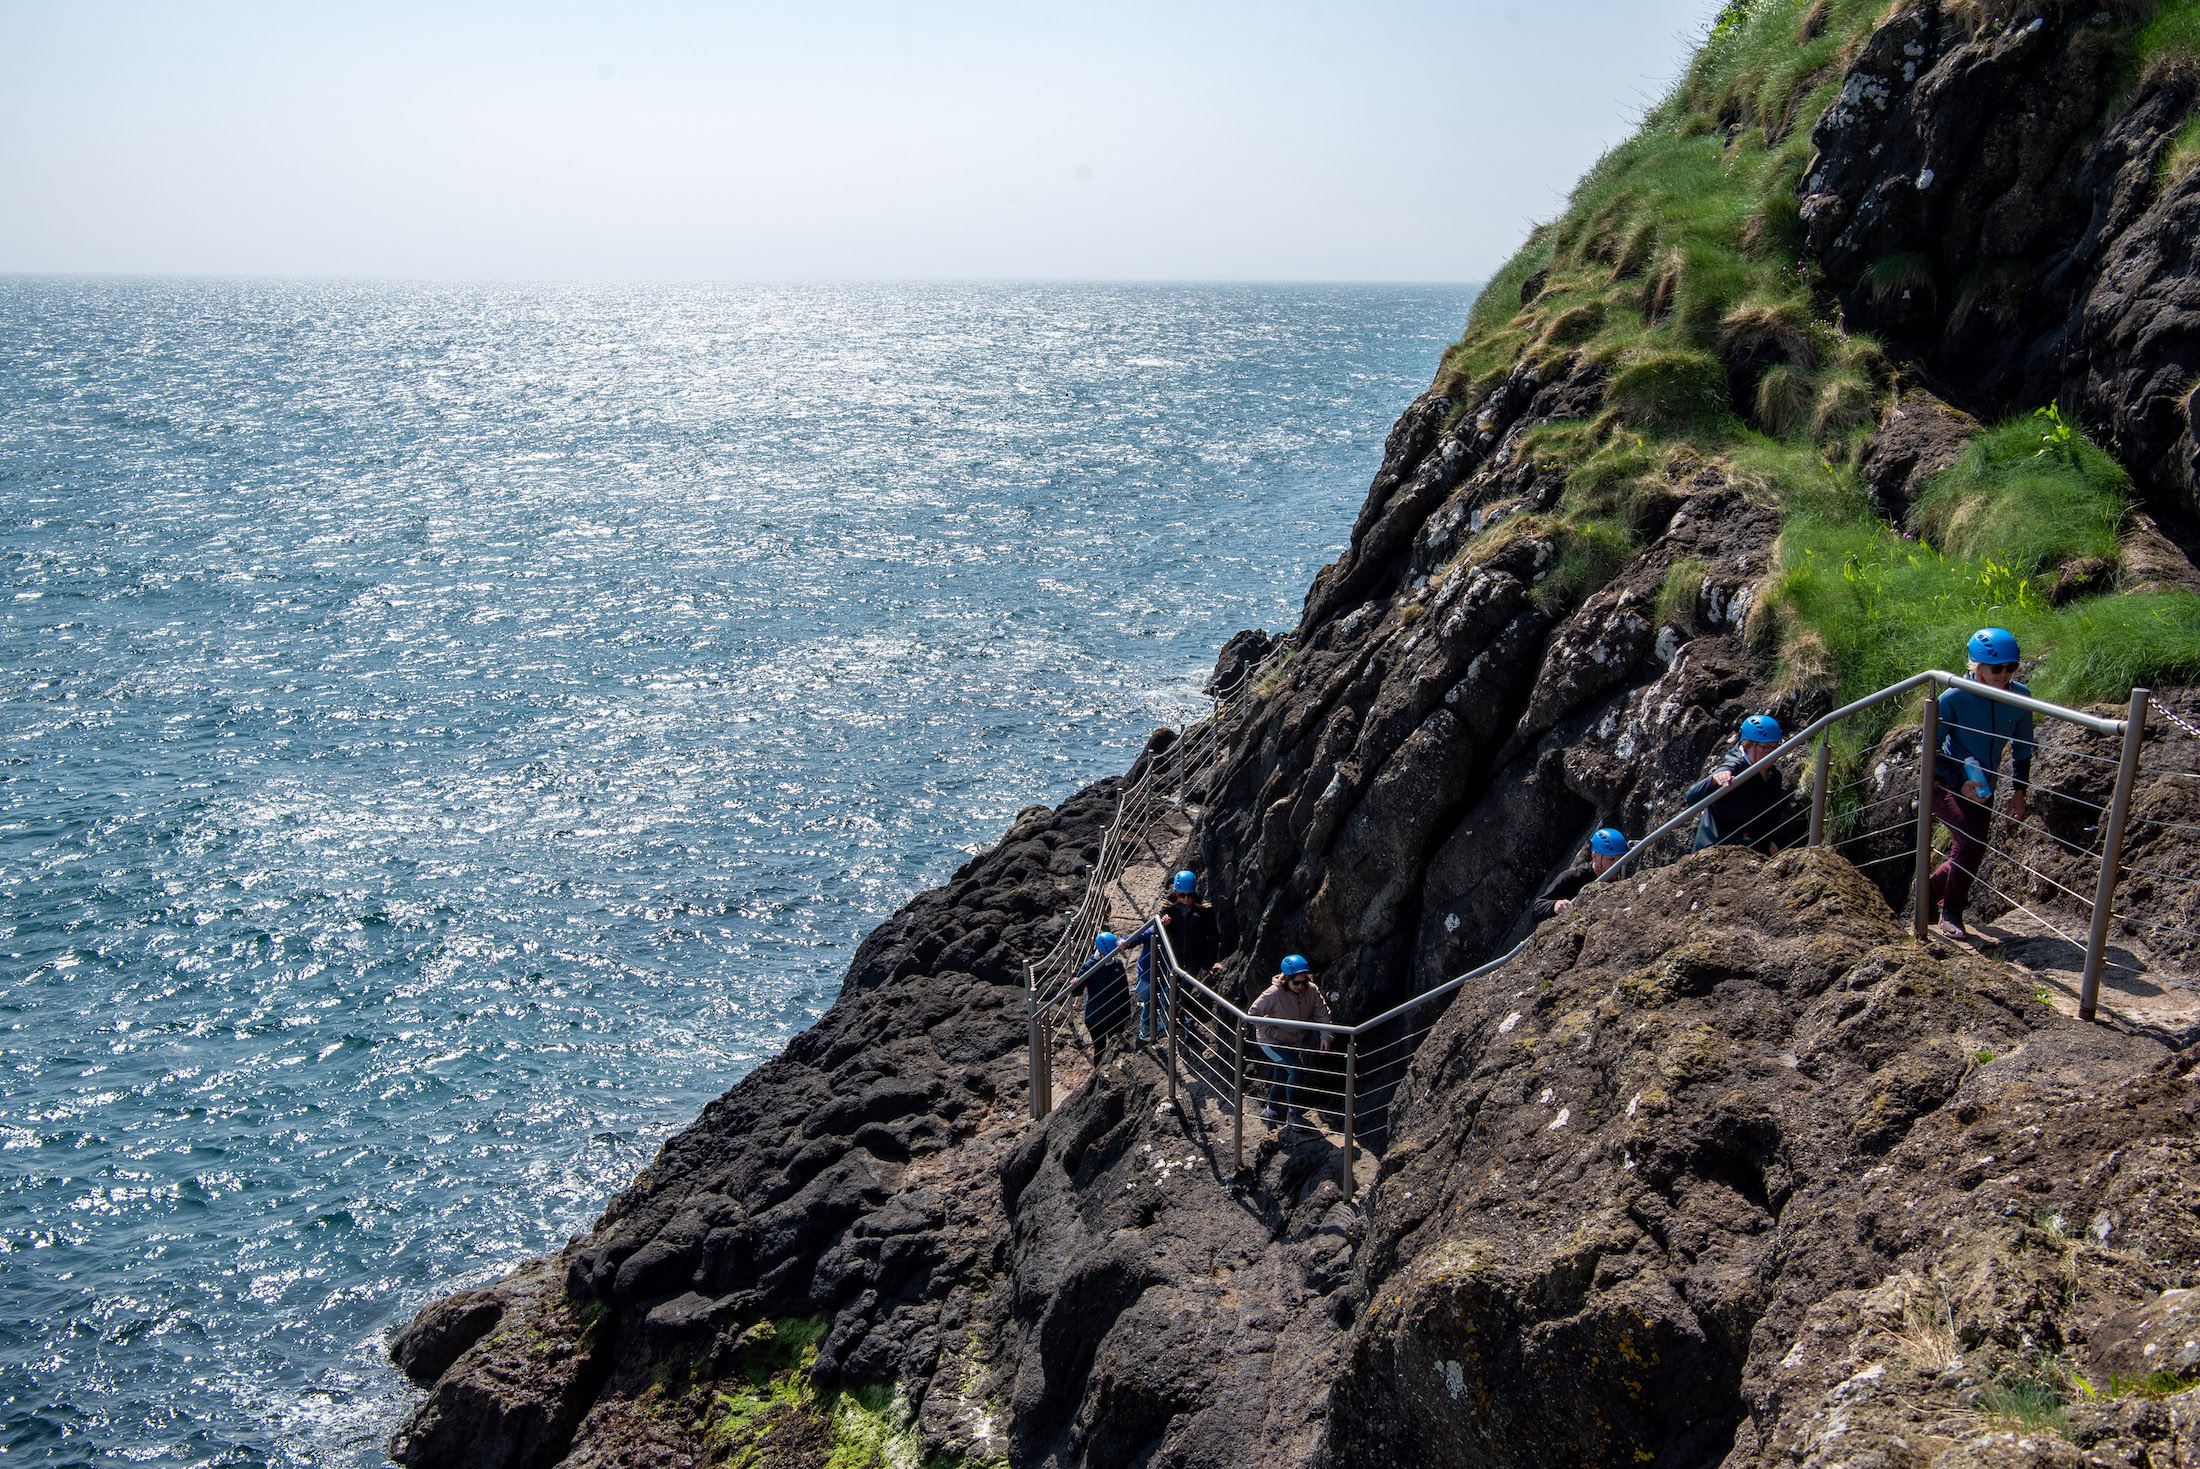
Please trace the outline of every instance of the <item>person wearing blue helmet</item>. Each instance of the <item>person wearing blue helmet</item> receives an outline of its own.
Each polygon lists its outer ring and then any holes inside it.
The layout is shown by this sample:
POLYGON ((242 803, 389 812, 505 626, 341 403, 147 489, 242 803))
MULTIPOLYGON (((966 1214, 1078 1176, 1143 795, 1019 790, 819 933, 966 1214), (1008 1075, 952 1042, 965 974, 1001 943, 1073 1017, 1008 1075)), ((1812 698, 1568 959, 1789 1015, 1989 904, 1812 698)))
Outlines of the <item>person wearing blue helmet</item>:
MULTIPOLYGON (((1199 897, 1197 875, 1189 869, 1177 871, 1172 880, 1169 900, 1156 915, 1156 924, 1167 931, 1167 938, 1178 965, 1190 974, 1208 976, 1219 974, 1219 932, 1213 907, 1199 897)), ((1166 1014, 1169 1001, 1166 976, 1156 985, 1152 975, 1155 944, 1141 944, 1138 965, 1137 990, 1140 1002, 1139 1039, 1166 1035, 1166 1014)))
POLYGON ((1118 952, 1119 942, 1113 931, 1102 931, 1095 936, 1093 955, 1079 977, 1085 986, 1083 1016, 1097 1059, 1105 1043, 1128 1026, 1132 1011, 1128 976, 1118 952))
POLYGON ((1569 910, 1579 892, 1621 859, 1628 852, 1629 844, 1624 834, 1614 828, 1606 827, 1598 830, 1590 837, 1588 861, 1567 868, 1550 881, 1533 903, 1532 922, 1537 925, 1569 910))
POLYGON ((1270 985, 1249 1007, 1249 1013, 1265 1022, 1255 1026, 1254 1039, 1272 1066, 1263 1116, 1268 1121, 1314 1120, 1311 1110, 1295 1110, 1300 1073, 1308 1066, 1307 1049, 1318 1039, 1319 1049, 1327 1051, 1332 1045, 1331 1034, 1301 1028, 1306 1021, 1329 1023, 1332 1016, 1318 988, 1313 984, 1308 961, 1299 954, 1286 955, 1270 985))
MULTIPOLYGON (((2000 764, 2005 747, 2011 754, 2014 778, 2007 810, 2015 820, 2025 818, 2032 759, 2037 750, 2031 711, 2001 702, 1975 689, 1950 687, 1938 696, 1938 746, 1934 755, 1933 814, 1952 834, 1949 857, 1930 875, 1929 917, 1943 936, 1960 941, 1969 937, 1962 916, 1987 849, 2000 764)), ((2014 679, 2022 655, 2017 641, 2007 629, 1988 627, 1975 632, 1967 646, 1969 678, 1988 688, 2030 694, 2028 686, 2014 679)))
POLYGON ((1688 788, 1683 799, 1689 805, 1719 792, 1723 793, 1701 814, 1692 852, 1716 845, 1751 845, 1771 855, 1777 852, 1772 822, 1786 794, 1780 771, 1765 760, 1784 737, 1781 726, 1771 715, 1757 714, 1743 720, 1739 739, 1707 777, 1688 788))

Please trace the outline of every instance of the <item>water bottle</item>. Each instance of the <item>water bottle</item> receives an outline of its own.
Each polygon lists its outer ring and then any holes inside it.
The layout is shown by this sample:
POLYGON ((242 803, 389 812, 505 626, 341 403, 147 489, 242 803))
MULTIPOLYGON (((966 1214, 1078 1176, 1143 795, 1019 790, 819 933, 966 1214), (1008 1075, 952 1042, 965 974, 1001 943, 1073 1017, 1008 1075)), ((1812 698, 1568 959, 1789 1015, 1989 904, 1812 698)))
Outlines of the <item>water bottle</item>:
POLYGON ((1966 758, 1965 768, 1970 784, 1970 792, 1974 799, 1982 803, 1989 799, 1990 791, 1981 768, 1975 758, 1966 758))

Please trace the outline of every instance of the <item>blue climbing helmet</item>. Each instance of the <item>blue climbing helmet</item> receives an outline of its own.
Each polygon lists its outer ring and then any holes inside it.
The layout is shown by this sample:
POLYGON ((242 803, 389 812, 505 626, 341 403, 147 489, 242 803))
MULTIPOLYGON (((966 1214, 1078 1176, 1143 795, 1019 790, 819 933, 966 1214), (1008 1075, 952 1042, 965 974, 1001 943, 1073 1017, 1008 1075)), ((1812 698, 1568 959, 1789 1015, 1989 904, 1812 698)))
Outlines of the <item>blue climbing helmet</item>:
POLYGON ((1990 627, 1980 629, 1971 636, 1966 648, 1969 660, 1985 665, 2017 663, 2021 657, 2019 645, 2013 634, 2003 628, 1990 627))
POLYGON ((1094 945, 1097 954, 1106 955, 1115 951, 1119 945, 1119 939, 1110 931, 1102 931, 1095 936, 1094 945))
POLYGON ((1770 716, 1760 714, 1750 716, 1743 721, 1741 728, 1741 738, 1747 741, 1772 744, 1778 744, 1783 738, 1783 730, 1777 720, 1770 716))
POLYGON ((1189 869, 1175 872, 1172 885, 1174 892, 1181 894, 1191 894, 1197 891, 1197 879, 1195 873, 1189 869))
POLYGON ((1281 961, 1280 972, 1286 976, 1301 975, 1309 972, 1311 966, 1303 956, 1296 954, 1288 954, 1281 961))
POLYGON ((1626 854, 1629 844, 1623 833, 1616 829, 1607 827, 1597 830, 1590 839, 1590 850, 1596 854, 1616 857, 1626 854))

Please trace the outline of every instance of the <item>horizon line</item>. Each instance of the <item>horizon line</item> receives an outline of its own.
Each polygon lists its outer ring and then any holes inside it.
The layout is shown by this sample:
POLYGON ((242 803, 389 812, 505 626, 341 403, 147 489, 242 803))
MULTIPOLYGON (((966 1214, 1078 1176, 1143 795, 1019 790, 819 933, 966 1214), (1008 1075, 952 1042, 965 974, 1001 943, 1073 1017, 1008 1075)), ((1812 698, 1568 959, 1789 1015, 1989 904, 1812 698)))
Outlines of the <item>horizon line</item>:
POLYGON ((956 275, 807 276, 603 275, 389 274, 294 271, 203 271, 19 269, 0 267, 0 280, 261 281, 333 283, 473 285, 708 285, 741 286, 1013 285, 1380 286, 1458 288, 1486 286, 1489 277, 1431 278, 1383 277, 1080 276, 956 275))

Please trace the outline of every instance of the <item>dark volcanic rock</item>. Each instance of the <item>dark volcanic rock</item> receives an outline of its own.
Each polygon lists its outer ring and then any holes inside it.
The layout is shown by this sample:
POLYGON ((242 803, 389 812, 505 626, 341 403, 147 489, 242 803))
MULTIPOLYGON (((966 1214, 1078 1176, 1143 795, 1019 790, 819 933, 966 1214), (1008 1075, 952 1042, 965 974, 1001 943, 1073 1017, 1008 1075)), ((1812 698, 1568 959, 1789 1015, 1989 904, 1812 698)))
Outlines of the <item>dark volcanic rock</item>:
POLYGON ((1226 1178, 1210 1145, 1179 1113, 1162 1111, 1164 1077, 1149 1059, 1134 1054, 1105 1069, 1020 1145, 1002 1169, 1002 1191, 1011 1226, 1009 1261, 1015 1283, 1009 1341, 1012 1462, 1108 1465, 1160 1463, 1218 1468, 1262 1461, 1303 1463, 1320 1437, 1320 1385, 1334 1375, 1342 1333, 1333 1292, 1346 1283, 1361 1223, 1342 1202, 1338 1170, 1325 1144, 1296 1171, 1272 1141, 1259 1149, 1246 1179, 1226 1178))
POLYGON ((1928 480, 1955 462, 1980 429, 1976 420, 1921 389, 1910 388, 1900 393, 1888 406, 1875 433, 1870 437, 1858 469, 1880 513, 1898 525, 1928 480))
POLYGON ((492 1290, 469 1290, 432 1303, 390 1341, 390 1358, 408 1377, 423 1385, 430 1385, 462 1354, 498 1324, 507 1308, 504 1293, 492 1290))
POLYGON ((2045 396, 2039 386, 2058 381, 2059 332, 2073 304, 2069 283, 2058 294, 2041 286, 2082 244, 2098 247, 2088 230, 2103 183, 2090 143, 2111 83, 2123 32, 2113 15, 2036 5, 1975 37, 1957 7, 1927 0, 1891 18, 1874 33, 1812 135, 1820 152, 1800 190, 1807 245, 1842 289, 1849 321, 1922 346, 1935 369, 1998 401, 2045 396))
POLYGON ((2188 1378, 2200 1373, 2200 1290, 2183 1289, 2164 1292, 2143 1303, 2113 1314, 2092 1331, 2085 1355, 2086 1365, 2104 1381, 2120 1377, 2135 1381, 2159 1373, 2188 1378))
POLYGON ((1790 1464, 1845 1431, 1850 1455, 1885 1439, 1823 1418, 1845 1380, 1922 1328, 1888 1294, 1945 1305, 1949 1332, 1982 1371, 2017 1364, 2200 1267, 2187 1200, 2200 1198, 2159 1156, 2189 1152, 2197 1102, 2186 1068, 2155 1043, 2069 1022, 2031 999, 2021 976, 1957 950, 1912 945, 1872 888, 1832 853, 1805 850, 1775 860, 1719 849, 1593 895, 1539 934, 1521 961, 1460 996, 1417 1057, 1371 1212, 1361 1272, 1370 1303, 1355 1329, 1327 1424, 1330 1462, 1439 1465, 1790 1464), (2043 1243, 2037 1221, 2051 1214, 2099 1233, 2043 1243), (2065 1259, 2085 1255, 2073 1289, 2065 1259))
POLYGON ((991 1176, 1020 1131, 1025 1036, 1019 958, 1044 951, 1077 898, 1119 783, 1110 779, 1079 793, 1056 810, 1027 809, 997 847, 963 867, 947 887, 915 899, 860 946, 839 1002, 817 1025, 703 1111, 565 1255, 428 1308, 392 1345, 409 1372, 439 1381, 392 1451, 402 1464, 424 1466, 531 1465, 630 1444, 639 1418, 590 1403, 639 1391, 665 1362, 721 1356, 739 1330, 763 1317, 823 1315, 834 1324, 813 1372, 819 1383, 905 1381, 940 1442, 972 1446, 982 1384, 965 1375, 954 1292, 992 1269, 998 1219, 991 1176))
MULTIPOLYGON (((391 1458, 410 1469, 462 1465, 484 1469, 546 1469, 564 1458, 575 1430, 609 1370, 609 1352, 602 1321, 575 1307, 563 1291, 563 1260, 553 1258, 530 1262, 492 1288, 499 1307, 496 1326, 446 1363, 433 1391, 391 1443, 391 1458)), ((466 1292, 471 1303, 456 1315, 433 1305, 399 1339, 432 1358, 458 1338, 449 1328, 459 1320, 481 1320, 486 1292, 466 1292)))

